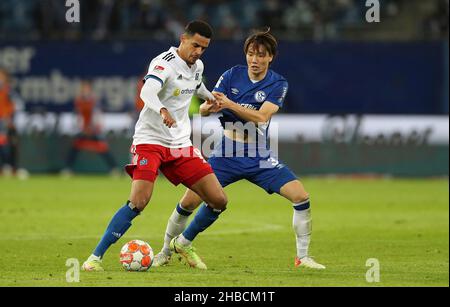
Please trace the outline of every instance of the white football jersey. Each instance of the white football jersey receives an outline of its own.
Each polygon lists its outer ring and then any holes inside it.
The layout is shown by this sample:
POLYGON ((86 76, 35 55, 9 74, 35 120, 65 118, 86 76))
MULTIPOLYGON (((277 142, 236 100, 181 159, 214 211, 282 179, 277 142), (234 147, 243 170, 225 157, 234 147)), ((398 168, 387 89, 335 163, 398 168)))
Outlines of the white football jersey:
POLYGON ((169 111, 176 123, 176 127, 169 128, 164 125, 161 115, 145 105, 141 112, 135 127, 135 133, 133 139, 133 145, 144 144, 156 144, 171 148, 188 147, 193 145, 190 139, 191 129, 189 114, 189 108, 191 101, 193 95, 202 82, 202 77, 204 66, 202 60, 197 60, 195 64, 189 67, 185 61, 181 59, 177 53, 177 48, 171 47, 169 50, 159 55, 151 61, 148 72, 143 81, 152 78, 160 82, 162 87, 158 95, 159 99, 164 107, 169 111))

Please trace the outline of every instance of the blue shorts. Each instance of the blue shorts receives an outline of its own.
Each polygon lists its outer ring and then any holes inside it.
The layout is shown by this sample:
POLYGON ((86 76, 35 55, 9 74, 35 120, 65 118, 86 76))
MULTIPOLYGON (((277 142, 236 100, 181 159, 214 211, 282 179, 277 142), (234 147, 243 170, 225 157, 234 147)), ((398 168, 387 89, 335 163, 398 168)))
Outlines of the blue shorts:
POLYGON ((297 176, 285 165, 272 158, 252 157, 219 157, 211 156, 208 161, 222 186, 223 187, 240 180, 245 179, 264 189, 268 194, 279 193, 282 186, 291 181, 297 180, 297 176), (266 167, 269 163, 272 167, 266 167))

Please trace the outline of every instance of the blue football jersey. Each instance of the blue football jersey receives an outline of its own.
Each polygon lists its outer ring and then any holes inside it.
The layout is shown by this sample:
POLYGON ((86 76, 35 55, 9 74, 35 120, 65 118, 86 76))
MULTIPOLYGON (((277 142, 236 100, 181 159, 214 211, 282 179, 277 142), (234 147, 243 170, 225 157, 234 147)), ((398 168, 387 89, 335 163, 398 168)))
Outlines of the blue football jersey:
MULTIPOLYGON (((288 83, 284 77, 270 69, 264 79, 254 83, 250 79, 248 75, 248 67, 243 65, 237 65, 226 71, 220 78, 215 86, 214 91, 223 93, 231 100, 247 108, 255 110, 259 110, 265 102, 270 102, 275 104, 281 108, 288 90, 288 83)), ((225 129, 225 123, 229 122, 234 123, 239 122, 246 123, 246 121, 240 118, 231 111, 224 109, 220 118, 221 124, 225 129)), ((259 140, 267 141, 268 132, 270 121, 259 129, 263 131, 263 138, 259 137, 258 143, 263 143, 259 140)))

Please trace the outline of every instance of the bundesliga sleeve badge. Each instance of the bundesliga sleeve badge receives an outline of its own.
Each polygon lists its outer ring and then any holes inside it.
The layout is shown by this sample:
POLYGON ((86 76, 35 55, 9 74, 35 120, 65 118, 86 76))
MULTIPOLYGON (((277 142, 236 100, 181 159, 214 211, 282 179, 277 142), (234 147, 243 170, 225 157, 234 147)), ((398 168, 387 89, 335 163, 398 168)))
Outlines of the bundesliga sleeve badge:
POLYGON ((156 65, 153 70, 155 72, 163 72, 165 68, 163 66, 157 65, 156 65))

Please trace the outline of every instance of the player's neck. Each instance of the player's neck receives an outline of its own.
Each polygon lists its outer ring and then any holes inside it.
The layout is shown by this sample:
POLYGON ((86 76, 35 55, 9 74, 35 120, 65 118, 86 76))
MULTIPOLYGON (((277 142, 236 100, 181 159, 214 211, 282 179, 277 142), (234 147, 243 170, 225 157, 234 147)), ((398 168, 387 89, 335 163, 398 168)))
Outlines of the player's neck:
POLYGON ((259 81, 264 79, 267 74, 268 70, 262 72, 257 74, 253 73, 249 70, 248 71, 248 75, 250 80, 255 81, 259 81))
POLYGON ((179 50, 179 48, 177 48, 176 51, 177 54, 180 58, 181 59, 185 62, 188 67, 191 68, 192 64, 188 63, 182 56, 179 50))

